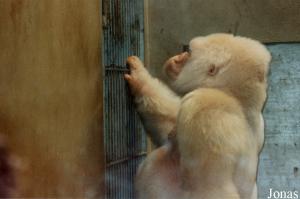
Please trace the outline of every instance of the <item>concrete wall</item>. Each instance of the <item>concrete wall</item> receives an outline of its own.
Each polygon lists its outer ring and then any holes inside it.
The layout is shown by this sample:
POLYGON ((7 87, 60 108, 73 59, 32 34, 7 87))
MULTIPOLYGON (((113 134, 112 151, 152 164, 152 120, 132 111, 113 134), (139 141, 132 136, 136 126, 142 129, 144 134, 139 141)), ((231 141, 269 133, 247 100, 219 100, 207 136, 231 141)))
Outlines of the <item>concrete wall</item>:
POLYGON ((299 102, 300 98, 300 44, 278 44, 276 45, 269 45, 268 47, 271 52, 273 57, 270 71, 269 80, 268 99, 264 110, 265 126, 265 144, 260 159, 258 181, 259 198, 264 199, 268 197, 270 187, 274 190, 279 190, 292 191, 297 190, 300 194, 300 178, 299 174, 300 162, 300 106, 299 102))
POLYGON ((152 0, 144 0, 148 3, 146 4, 147 18, 147 38, 146 47, 147 45, 146 58, 151 69, 155 75, 159 75, 161 66, 165 59, 176 53, 181 52, 183 45, 188 44, 191 38, 198 36, 219 32, 224 32, 251 37, 264 42, 281 42, 300 41, 300 1, 290 0, 225 0, 216 0, 212 1, 208 0, 152 0))
POLYGON ((7 136, 10 149, 17 158, 19 169, 17 173, 17 185, 20 197, 87 197, 99 196, 102 186, 101 171, 103 167, 102 152, 102 115, 102 88, 100 58, 100 0, 0 0, 0 131, 7 136))

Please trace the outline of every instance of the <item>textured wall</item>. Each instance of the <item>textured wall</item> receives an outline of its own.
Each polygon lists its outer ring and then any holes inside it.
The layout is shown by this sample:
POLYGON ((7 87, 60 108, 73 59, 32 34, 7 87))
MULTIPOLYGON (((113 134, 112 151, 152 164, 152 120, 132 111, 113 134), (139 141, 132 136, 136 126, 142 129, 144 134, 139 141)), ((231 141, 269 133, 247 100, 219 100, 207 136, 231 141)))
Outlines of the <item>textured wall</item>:
POLYGON ((147 44, 149 55, 145 58, 149 58, 150 66, 156 66, 152 68, 154 74, 159 74, 158 69, 166 58, 182 50, 182 45, 186 44, 192 38, 196 36, 205 35, 217 32, 224 32, 237 34, 257 39, 264 42, 279 42, 300 41, 300 11, 300 1, 294 0, 225 0, 216 0, 212 1, 208 0, 146 0, 147 4, 148 30, 147 44))
POLYGON ((280 44, 276 45, 268 45, 273 57, 269 79, 269 88, 268 99, 264 110, 265 126, 265 144, 260 158, 258 182, 259 196, 260 199, 267 198, 270 188, 280 190, 291 191, 298 190, 300 193, 300 177, 299 173, 300 163, 300 82, 300 44, 280 44))
POLYGON ((20 168, 18 172, 18 186, 21 197, 80 197, 97 195, 100 189, 101 173, 103 166, 101 159, 102 154, 101 137, 101 114, 102 110, 101 99, 101 69, 99 57, 100 53, 99 27, 100 23, 99 0, 0 0, 0 132, 7 135, 10 148, 20 161, 20 168))

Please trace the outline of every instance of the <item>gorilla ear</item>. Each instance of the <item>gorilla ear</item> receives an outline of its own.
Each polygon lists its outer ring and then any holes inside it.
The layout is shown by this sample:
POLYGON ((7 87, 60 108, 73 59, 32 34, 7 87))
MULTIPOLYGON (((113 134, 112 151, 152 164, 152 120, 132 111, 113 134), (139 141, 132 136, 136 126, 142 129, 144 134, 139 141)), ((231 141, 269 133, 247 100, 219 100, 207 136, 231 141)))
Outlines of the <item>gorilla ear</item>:
POLYGON ((211 64, 209 67, 208 71, 208 75, 211 76, 215 76, 218 72, 219 69, 217 69, 219 68, 214 65, 216 64, 211 64))

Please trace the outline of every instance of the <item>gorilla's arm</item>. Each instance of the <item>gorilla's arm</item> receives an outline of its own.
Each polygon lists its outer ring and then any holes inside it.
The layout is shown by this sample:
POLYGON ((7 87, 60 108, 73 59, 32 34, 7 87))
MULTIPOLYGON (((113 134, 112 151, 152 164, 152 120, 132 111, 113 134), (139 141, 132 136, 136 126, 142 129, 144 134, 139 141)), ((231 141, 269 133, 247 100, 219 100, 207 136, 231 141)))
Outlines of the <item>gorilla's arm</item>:
POLYGON ((135 97, 135 101, 137 105, 138 112, 140 115, 145 128, 147 133, 150 137, 153 143, 157 146, 161 146, 165 142, 170 131, 174 128, 180 103, 180 97, 178 96, 165 85, 157 79, 152 77, 144 67, 142 62, 140 61, 138 57, 132 56, 128 58, 127 62, 130 68, 131 73, 125 75, 125 78, 129 84, 132 92, 135 97))

